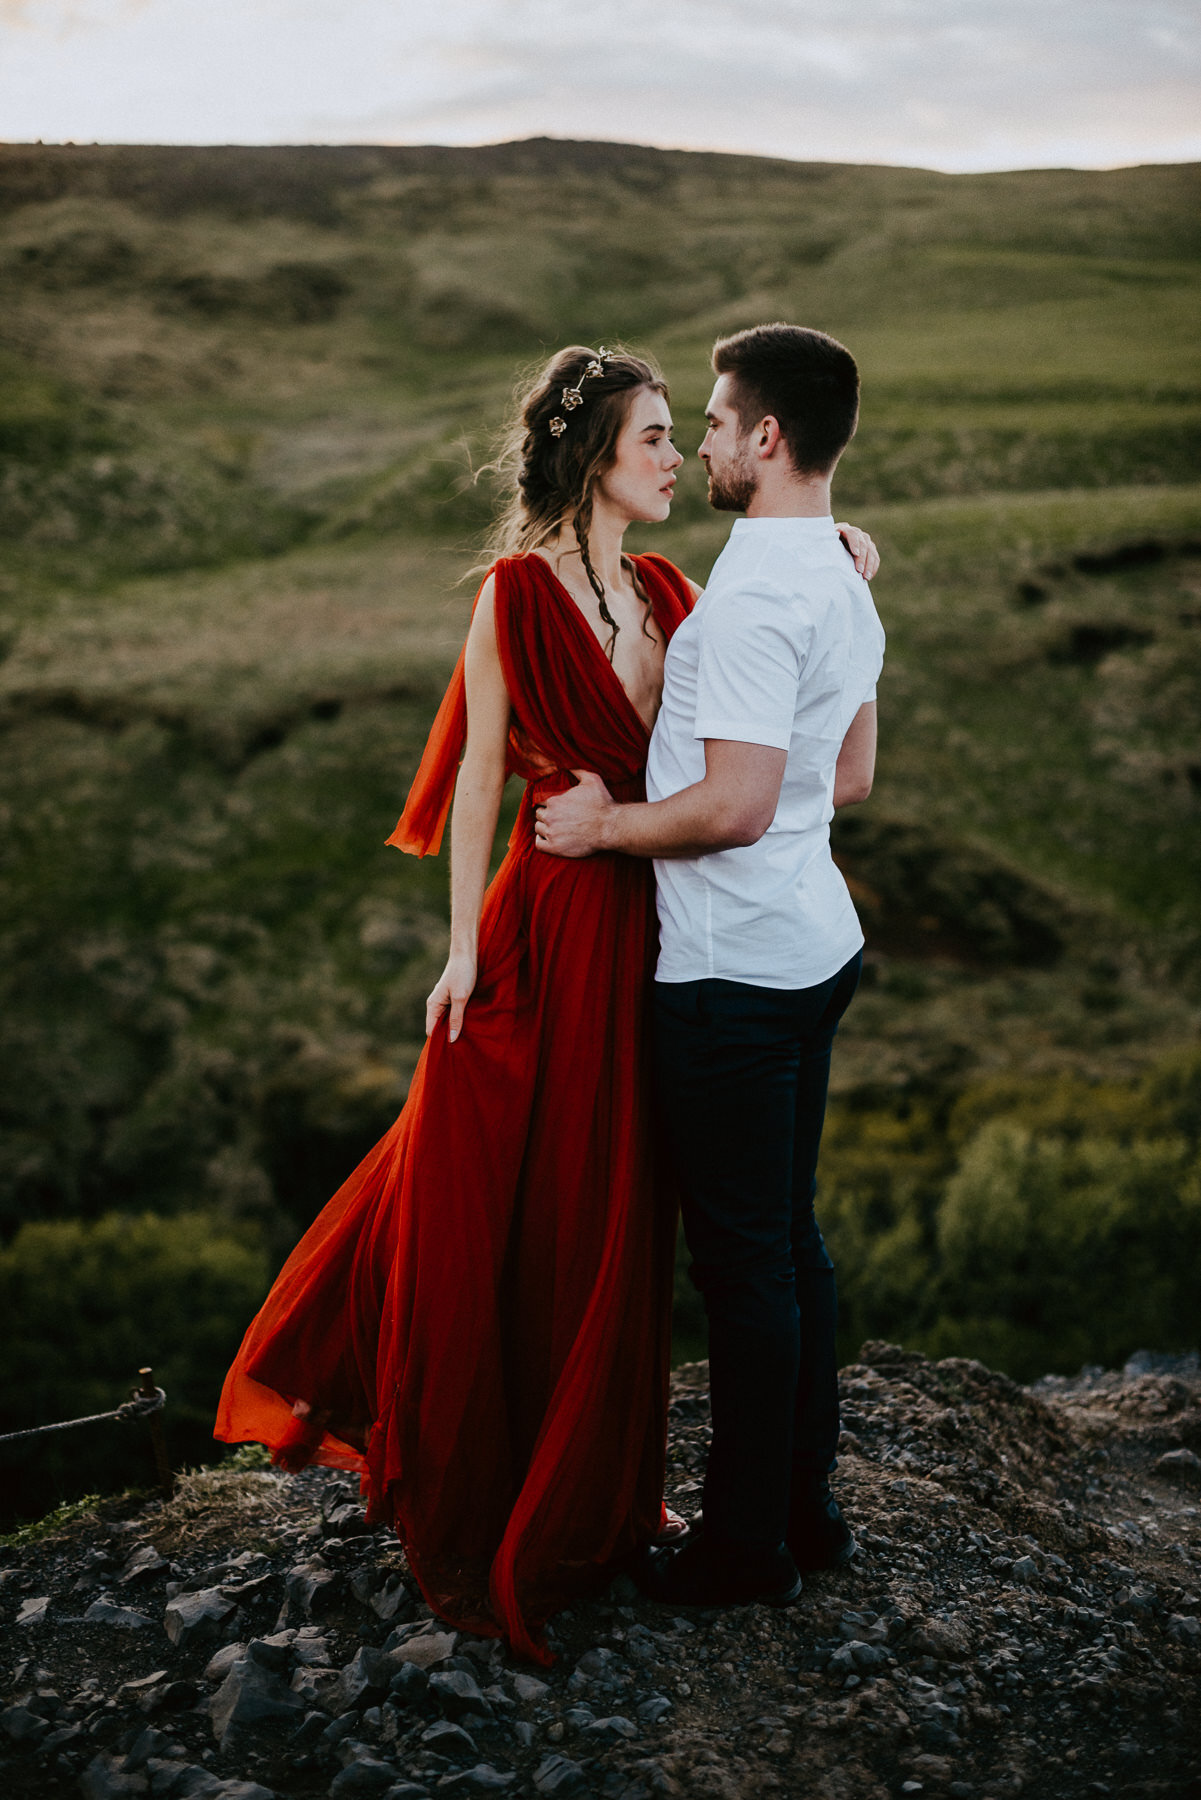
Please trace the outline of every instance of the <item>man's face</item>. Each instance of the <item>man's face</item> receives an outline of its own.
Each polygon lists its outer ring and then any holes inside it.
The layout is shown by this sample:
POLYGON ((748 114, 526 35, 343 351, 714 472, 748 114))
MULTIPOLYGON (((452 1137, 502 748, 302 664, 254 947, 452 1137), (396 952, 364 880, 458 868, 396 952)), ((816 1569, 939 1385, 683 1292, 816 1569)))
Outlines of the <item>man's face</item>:
POLYGON ((743 432, 739 416, 733 404, 733 377, 721 374, 717 380, 706 409, 708 430, 698 452, 709 476, 708 500, 711 506, 718 510, 745 512, 753 500, 758 487, 759 466, 751 451, 750 433, 743 432))

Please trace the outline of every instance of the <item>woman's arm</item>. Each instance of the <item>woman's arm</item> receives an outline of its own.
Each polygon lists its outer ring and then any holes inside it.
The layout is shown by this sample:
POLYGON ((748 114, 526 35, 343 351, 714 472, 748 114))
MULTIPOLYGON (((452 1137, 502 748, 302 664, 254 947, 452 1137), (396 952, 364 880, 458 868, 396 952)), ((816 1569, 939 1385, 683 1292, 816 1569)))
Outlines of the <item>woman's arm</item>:
POLYGON ((877 703, 873 700, 864 703, 858 710, 848 729, 837 759, 833 795, 834 809, 868 799, 873 785, 877 738, 877 703))
POLYGON ((430 1035, 443 1012, 448 1011, 448 1040, 453 1043, 461 1032, 465 1008, 476 982, 478 929, 505 779, 506 746, 510 720, 510 703, 497 646, 494 606, 494 582, 491 577, 482 588, 466 643, 465 678, 468 729, 466 749, 456 782, 451 827, 451 922, 450 949, 446 967, 426 1002, 426 1034, 430 1035))

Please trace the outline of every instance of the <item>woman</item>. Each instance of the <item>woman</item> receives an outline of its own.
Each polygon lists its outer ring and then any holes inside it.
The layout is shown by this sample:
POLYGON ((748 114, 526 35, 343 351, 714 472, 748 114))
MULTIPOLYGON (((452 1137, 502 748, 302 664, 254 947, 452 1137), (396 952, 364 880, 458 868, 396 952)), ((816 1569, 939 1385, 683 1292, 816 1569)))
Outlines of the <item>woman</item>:
POLYGON ((479 592, 468 637, 392 843, 419 855, 438 850, 453 790, 450 959, 427 1004, 427 1042, 400 1118, 328 1205, 287 1262, 227 1377, 215 1435, 227 1441, 263 1440, 286 1468, 314 1461, 362 1471, 371 1517, 392 1520, 423 1592, 436 1613, 471 1632, 505 1635, 517 1653, 548 1663, 542 1627, 554 1611, 600 1584, 622 1558, 673 1524, 662 1508, 675 1206, 651 1133, 644 1013, 657 937, 651 865, 611 855, 567 862, 534 852, 533 807, 587 766, 621 799, 642 798, 645 756, 661 692, 664 648, 699 591, 662 557, 621 555, 627 525, 667 519, 678 465, 663 379, 640 357, 573 347, 557 354, 525 398, 510 446, 517 488, 491 545, 497 559, 479 592), (507 856, 490 887, 486 877, 505 778, 513 772, 527 785, 507 856))

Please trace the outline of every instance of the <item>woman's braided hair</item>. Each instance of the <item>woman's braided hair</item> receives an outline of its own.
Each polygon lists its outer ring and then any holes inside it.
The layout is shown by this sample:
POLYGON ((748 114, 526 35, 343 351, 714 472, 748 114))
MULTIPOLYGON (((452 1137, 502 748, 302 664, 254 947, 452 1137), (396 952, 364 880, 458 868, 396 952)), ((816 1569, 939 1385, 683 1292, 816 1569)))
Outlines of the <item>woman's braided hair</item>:
MULTIPOLYGON (((486 467, 512 483, 512 492, 490 532, 485 551, 486 563, 542 548, 570 520, 589 583, 598 599, 600 616, 611 632, 606 651, 611 661, 619 628, 608 607, 605 589, 590 560, 589 541, 595 485, 615 461, 617 442, 635 392, 644 387, 667 397, 667 387, 659 371, 649 362, 624 350, 600 352, 581 346, 571 346, 556 353, 532 380, 522 382, 497 457, 486 467), (566 394, 575 393, 580 397, 564 407, 566 394)), ((634 581, 649 619, 650 601, 639 582, 634 581)))

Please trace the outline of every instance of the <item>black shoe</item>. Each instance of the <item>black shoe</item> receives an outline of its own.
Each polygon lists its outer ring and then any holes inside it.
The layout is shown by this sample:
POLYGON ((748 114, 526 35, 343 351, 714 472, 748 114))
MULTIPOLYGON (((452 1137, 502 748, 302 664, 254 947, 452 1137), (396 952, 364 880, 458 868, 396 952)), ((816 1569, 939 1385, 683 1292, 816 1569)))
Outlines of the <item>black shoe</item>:
POLYGON ((857 1550, 856 1541, 826 1483, 824 1482, 799 1505, 794 1506, 787 1536, 787 1545, 799 1570, 807 1573, 844 1566, 857 1550))
POLYGON ((742 1551, 717 1549, 697 1530, 681 1550, 650 1549, 633 1571, 634 1579, 647 1597, 665 1604, 714 1608, 759 1604, 781 1607, 791 1605, 799 1598, 803 1585, 792 1558, 783 1545, 776 1550, 742 1551))

